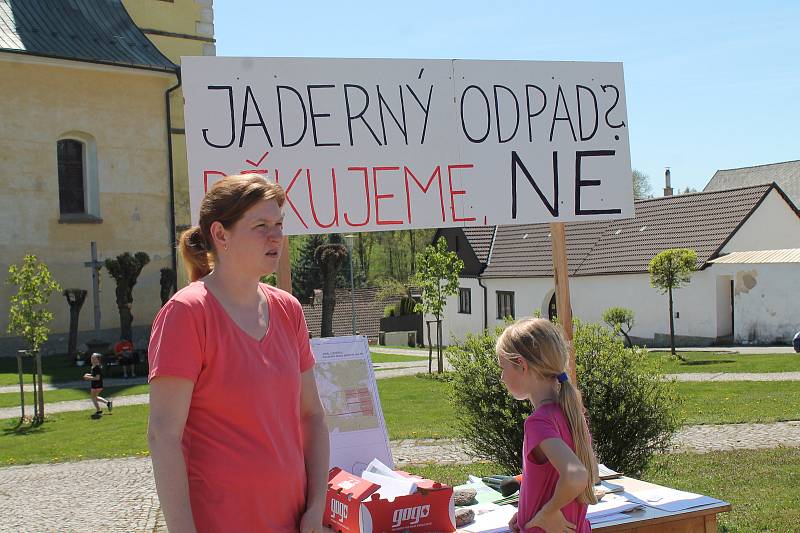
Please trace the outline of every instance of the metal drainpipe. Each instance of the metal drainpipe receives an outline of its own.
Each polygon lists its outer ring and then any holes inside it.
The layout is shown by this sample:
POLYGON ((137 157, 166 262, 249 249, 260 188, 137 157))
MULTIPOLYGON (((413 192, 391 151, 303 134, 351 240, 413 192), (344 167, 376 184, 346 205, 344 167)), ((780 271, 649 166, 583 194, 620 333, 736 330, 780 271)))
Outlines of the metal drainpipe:
POLYGON ((488 296, 487 287, 482 283, 480 275, 477 278, 478 283, 483 289, 483 322, 484 326, 483 327, 484 331, 488 329, 488 299, 487 301, 488 296))
POLYGON ((168 179, 169 201, 169 214, 171 262, 175 276, 173 284, 173 292, 177 292, 177 255, 175 214, 174 197, 174 185, 173 152, 171 125, 171 112, 170 99, 171 93, 181 87, 182 82, 181 78, 180 67, 175 72, 178 80, 176 84, 168 89, 165 94, 167 139, 168 143, 168 179))

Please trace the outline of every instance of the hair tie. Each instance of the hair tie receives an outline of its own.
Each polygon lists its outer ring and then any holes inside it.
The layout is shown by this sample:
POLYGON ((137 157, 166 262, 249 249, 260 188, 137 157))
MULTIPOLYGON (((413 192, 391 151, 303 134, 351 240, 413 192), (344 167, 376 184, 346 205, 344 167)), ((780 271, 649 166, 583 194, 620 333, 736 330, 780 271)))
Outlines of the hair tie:
POLYGON ((558 382, 561 383, 568 381, 568 376, 566 372, 563 372, 557 376, 558 382))

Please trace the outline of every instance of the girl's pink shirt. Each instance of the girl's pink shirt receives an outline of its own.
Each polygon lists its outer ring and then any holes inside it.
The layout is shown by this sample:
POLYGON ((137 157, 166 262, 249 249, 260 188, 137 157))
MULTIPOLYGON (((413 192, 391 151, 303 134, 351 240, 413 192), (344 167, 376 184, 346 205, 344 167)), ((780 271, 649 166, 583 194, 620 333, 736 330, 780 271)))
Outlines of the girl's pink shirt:
POLYGON ((306 473, 300 422, 301 374, 314 366, 315 360, 310 348, 308 331, 300 303, 288 293, 265 284, 260 284, 269 304, 269 326, 262 339, 256 340, 238 326, 202 282, 194 282, 174 295, 158 314, 153 325, 148 354, 150 368, 149 381, 162 375, 190 379, 194 384, 190 407, 182 439, 193 517, 198 532, 254 531, 280 533, 297 531, 306 501, 306 473))
MULTIPOLYGON (((552 498, 559 475, 555 467, 548 461, 541 464, 534 462, 532 452, 544 440, 554 438, 562 439, 574 452, 574 444, 567 420, 558 404, 550 403, 539 407, 526 420, 524 425, 523 462, 523 480, 520 490, 518 510, 518 523, 523 533, 543 533, 541 528, 524 529, 524 525, 529 522, 544 505, 552 498)), ((574 500, 561 509, 566 520, 576 525, 576 533, 591 532, 590 524, 586 519, 587 505, 574 500)))

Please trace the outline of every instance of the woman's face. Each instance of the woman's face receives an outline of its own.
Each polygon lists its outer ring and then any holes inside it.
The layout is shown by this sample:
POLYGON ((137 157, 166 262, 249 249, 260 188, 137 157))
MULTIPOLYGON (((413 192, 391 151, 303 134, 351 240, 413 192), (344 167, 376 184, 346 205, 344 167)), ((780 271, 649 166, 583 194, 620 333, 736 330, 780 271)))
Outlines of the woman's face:
POLYGON ((283 241, 283 212, 275 199, 260 201, 252 206, 234 226, 228 232, 228 250, 220 250, 223 261, 228 261, 238 269, 254 274, 260 277, 275 272, 277 268, 283 241))

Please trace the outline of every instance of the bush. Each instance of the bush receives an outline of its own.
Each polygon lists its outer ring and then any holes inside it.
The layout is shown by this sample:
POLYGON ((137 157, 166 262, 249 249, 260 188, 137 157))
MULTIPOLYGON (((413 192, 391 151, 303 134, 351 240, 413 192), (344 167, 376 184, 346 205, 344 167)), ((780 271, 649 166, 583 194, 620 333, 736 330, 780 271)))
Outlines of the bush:
POLYGON ((384 312, 383 314, 384 318, 393 317, 397 315, 397 308, 395 304, 390 304, 392 305, 388 305, 384 308, 384 312))
MULTIPOLYGON (((653 454, 666 449, 677 426, 677 398, 673 383, 664 381, 661 372, 640 348, 626 349, 620 340, 600 325, 576 322, 575 343, 579 386, 583 395, 598 461, 632 476, 640 474, 653 454)), ((520 472, 522 461, 523 422, 532 411, 528 403, 513 400, 500 380, 500 371, 494 351, 494 343, 502 328, 497 328, 493 333, 467 337, 464 341, 452 344, 447 350, 448 358, 454 368, 452 399, 460 432, 476 455, 487 458, 499 464, 510 473, 520 472)))

